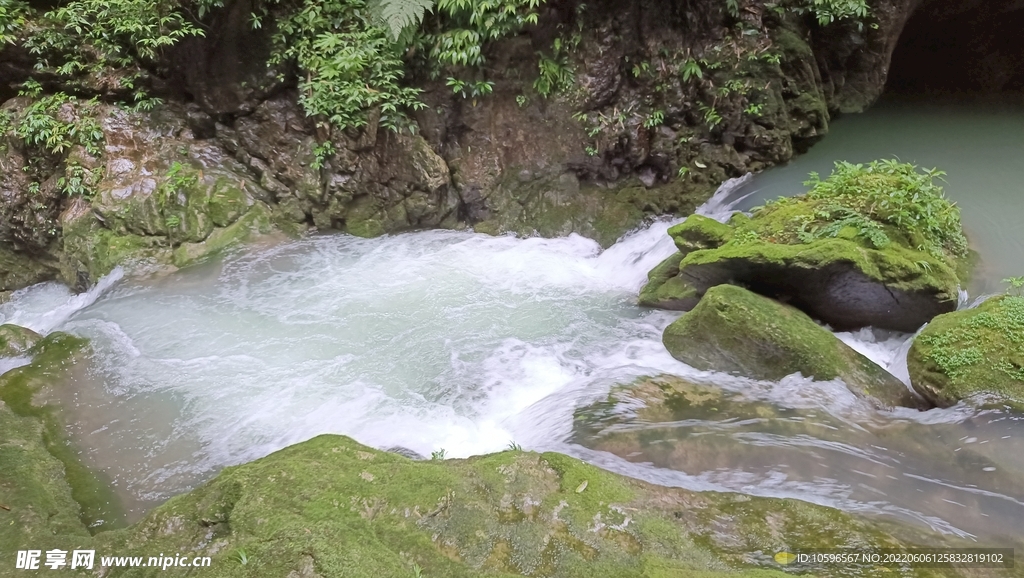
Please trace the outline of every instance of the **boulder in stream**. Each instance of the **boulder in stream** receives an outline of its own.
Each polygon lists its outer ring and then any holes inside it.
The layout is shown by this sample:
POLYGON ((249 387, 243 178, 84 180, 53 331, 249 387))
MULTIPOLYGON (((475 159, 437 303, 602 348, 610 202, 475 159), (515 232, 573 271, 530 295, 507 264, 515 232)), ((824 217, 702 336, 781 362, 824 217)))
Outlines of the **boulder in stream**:
POLYGON ((797 372, 818 380, 841 379, 856 395, 876 400, 884 407, 901 406, 917 407, 921 403, 902 382, 874 363, 845 344, 798 309, 778 302, 734 285, 719 285, 708 290, 697 306, 667 327, 663 335, 663 342, 673 357, 697 369, 725 372, 760 380, 777 380, 797 372))
POLYGON ((940 407, 952 405, 963 399, 979 395, 997 398, 1024 410, 1024 297, 1004 295, 989 299, 977 307, 943 315, 936 318, 915 338, 908 355, 908 367, 913 387, 922 395, 940 407))
MULTIPOLYGON (((967 264, 968 250, 957 208, 943 197, 941 188, 932 182, 942 174, 891 161, 877 161, 864 166, 838 162, 835 172, 826 180, 811 180, 812 189, 803 195, 778 199, 754 210, 749 217, 738 213, 727 225, 697 215, 668 230, 682 253, 676 279, 662 269, 644 289, 649 295, 671 282, 700 296, 712 287, 723 284, 740 284, 758 293, 787 302, 835 328, 846 331, 867 326, 912 332, 937 315, 955 310, 961 277, 967 264)), ((659 300, 649 299, 644 304, 664 306, 659 300)), ((664 300, 670 305, 681 304, 680 300, 664 300)))
POLYGON ((41 336, 32 330, 12 324, 4 324, 0 326, 0 357, 13 357, 25 354, 41 339, 41 336))

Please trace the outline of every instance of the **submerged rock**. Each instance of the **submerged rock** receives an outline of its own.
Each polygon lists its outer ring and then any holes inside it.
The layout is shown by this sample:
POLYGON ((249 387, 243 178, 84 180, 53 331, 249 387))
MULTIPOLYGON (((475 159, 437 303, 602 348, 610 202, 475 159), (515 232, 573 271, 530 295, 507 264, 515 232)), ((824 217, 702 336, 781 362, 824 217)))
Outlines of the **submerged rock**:
POLYGON ((968 253, 956 208, 942 197, 941 189, 931 182, 938 173, 917 171, 915 167, 881 160, 865 167, 840 163, 830 179, 818 182, 806 195, 780 199, 754 211, 750 217, 736 215, 727 226, 704 217, 692 217, 669 231, 683 255, 678 267, 677 287, 685 286, 698 295, 720 284, 737 284, 788 303, 835 328, 845 330, 868 326, 912 332, 938 314, 952 311, 956 307, 960 282, 957 269, 962 269, 968 253))
POLYGON ((29 329, 15 325, 9 324, 0 325, 0 357, 12 357, 22 355, 26 353, 41 339, 40 335, 29 329))
POLYGON ((719 371, 761 380, 777 380, 796 372, 818 380, 841 379, 856 395, 876 400, 884 406, 918 406, 919 402, 903 383, 880 367, 846 345, 799 310, 733 285, 720 285, 709 289, 697 306, 667 327, 662 338, 672 356, 697 369, 719 371))
POLYGON ((1024 410, 1024 297, 1005 295, 989 299, 977 307, 943 315, 936 318, 915 338, 908 355, 908 367, 913 387, 923 396, 939 406, 949 406, 969 397, 989 394, 1024 410))

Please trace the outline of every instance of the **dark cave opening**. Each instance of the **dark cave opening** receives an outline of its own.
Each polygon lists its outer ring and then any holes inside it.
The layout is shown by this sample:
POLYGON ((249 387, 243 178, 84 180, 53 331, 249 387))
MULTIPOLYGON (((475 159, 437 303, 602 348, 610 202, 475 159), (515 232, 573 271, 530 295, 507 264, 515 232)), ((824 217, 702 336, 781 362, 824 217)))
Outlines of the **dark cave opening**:
POLYGON ((925 0, 906 24, 892 56, 886 88, 887 93, 940 94, 986 94, 1010 92, 1024 92, 1024 0, 925 0))

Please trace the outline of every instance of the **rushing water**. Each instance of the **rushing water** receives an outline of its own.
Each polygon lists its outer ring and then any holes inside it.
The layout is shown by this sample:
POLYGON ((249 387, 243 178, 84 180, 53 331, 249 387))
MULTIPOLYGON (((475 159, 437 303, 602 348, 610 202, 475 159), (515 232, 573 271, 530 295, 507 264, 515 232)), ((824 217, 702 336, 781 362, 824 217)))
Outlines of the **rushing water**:
MULTIPOLYGON (((678 314, 640 309, 633 303, 649 269, 675 250, 665 232, 670 223, 661 220, 603 251, 584 238, 521 239, 445 231, 422 232, 365 240, 342 235, 326 235, 245 250, 171 275, 123 276, 116 272, 87 294, 75 296, 51 283, 22 290, 0 308, 0 319, 44 331, 67 330, 93 338, 91 365, 63 402, 84 458, 110 476, 134 516, 172 495, 195 486, 226 465, 244 462, 321 433, 343 433, 380 448, 402 447, 425 456, 443 448, 450 458, 500 450, 510 444, 567 452, 622 473, 667 485, 797 498, 872 515, 888 516, 988 544, 1024 534, 1024 419, 1009 412, 961 407, 925 412, 876 410, 836 382, 812 382, 795 374, 776 384, 696 371, 670 357, 660 342, 661 332, 678 314), (725 396, 716 406, 652 424, 636 417, 627 405, 605 416, 585 409, 606 397, 613 386, 666 372, 720 387, 725 396)), ((758 177, 737 191, 724 191, 702 210, 723 219, 732 203, 750 192, 794 191, 785 185, 791 172, 812 170, 827 145, 829 158, 860 158, 839 146, 862 119, 854 116, 836 123, 832 136, 796 164, 758 177)), ((906 335, 866 331, 839 336, 905 380, 906 335)), ((965 220, 984 236, 971 206, 988 200, 965 196, 965 220)), ((875 122, 884 126, 903 118, 881 109, 875 122)), ((1006 200, 1009 192, 981 189, 1006 200)), ((10 367, 25 360, 0 360, 10 367)))

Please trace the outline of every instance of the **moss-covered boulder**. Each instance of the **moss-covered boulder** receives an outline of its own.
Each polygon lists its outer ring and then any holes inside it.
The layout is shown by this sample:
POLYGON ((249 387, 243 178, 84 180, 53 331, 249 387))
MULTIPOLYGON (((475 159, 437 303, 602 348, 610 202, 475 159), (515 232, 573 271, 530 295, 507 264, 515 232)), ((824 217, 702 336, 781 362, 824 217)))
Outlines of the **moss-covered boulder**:
POLYGON ((88 533, 80 518, 80 509, 72 494, 64 475, 64 464, 48 452, 44 440, 44 427, 41 421, 30 416, 18 416, 4 402, 0 401, 0 506, 0 542, 6 546, 0 551, 0 562, 5 571, 15 568, 13 561, 5 558, 13 557, 12 546, 36 547, 31 544, 45 540, 53 542, 53 536, 88 537, 88 533))
POLYGON ((750 217, 734 217, 727 226, 706 218, 692 217, 669 232, 684 255, 680 262, 677 285, 686 285, 699 295, 719 284, 741 284, 756 292, 785 301, 836 328, 845 330, 869 326, 912 332, 937 315, 956 309, 960 276, 969 254, 956 207, 944 199, 941 189, 932 181, 942 174, 935 171, 919 172, 916 167, 891 161, 878 161, 865 166, 838 162, 835 172, 826 180, 814 180, 811 191, 803 195, 780 199, 754 210, 750 217))
MULTIPOLYGON (((655 486, 612 474, 562 454, 511 451, 464 460, 417 461, 365 447, 345 437, 324 435, 286 449, 250 464, 228 469, 204 487, 169 501, 131 528, 96 536, 96 548, 144 556, 163 551, 213 556, 212 565, 202 576, 296 576, 402 578, 416 575, 472 578, 524 576, 570 577, 784 577, 772 556, 778 551, 817 547, 896 547, 901 541, 839 511, 790 500, 751 498, 735 494, 701 493, 655 486)), ((863 575, 840 570, 830 576, 863 575)))
POLYGON ((947 406, 976 395, 994 396, 1024 410, 1024 297, 1005 295, 989 299, 977 307, 943 315, 936 318, 915 338, 908 355, 908 364, 912 385, 923 396, 940 406, 947 406))
POLYGON ((737 374, 755 379, 778 380, 787 375, 798 372, 818 380, 841 379, 857 395, 877 400, 884 406, 918 406, 919 402, 903 383, 880 367, 846 345, 799 310, 734 285, 720 285, 709 289, 696 307, 668 326, 663 335, 665 346, 674 357, 695 368, 737 374))
POLYGON ((0 357, 12 357, 22 355, 29 351, 41 338, 39 334, 29 329, 15 325, 9 324, 0 325, 0 357))
MULTIPOLYGON (((67 333, 54 332, 41 339, 27 352, 33 356, 31 363, 11 370, 0 376, 0 403, 19 418, 28 418, 35 421, 35 425, 28 426, 24 420, 13 420, 9 427, 41 432, 41 444, 49 456, 45 459, 38 459, 38 471, 50 472, 54 466, 48 465, 54 460, 59 463, 60 473, 76 505, 72 516, 79 518, 83 525, 98 530, 117 527, 121 521, 121 510, 108 481, 82 463, 78 450, 70 444, 66 426, 58 405, 60 399, 67 397, 67 389, 75 386, 76 371, 84 370, 88 352, 88 340, 67 333)), ((48 473, 40 482, 39 491, 54 495, 52 477, 48 473)), ((45 506, 47 515, 56 516, 70 513, 45 506)), ((10 463, 0 463, 0 471, 6 471, 8 467, 20 467, 15 460, 10 463)), ((5 503, 7 486, 0 484, 0 503, 5 503)), ((45 507, 35 502, 36 513, 45 507)), ((52 499, 58 502, 66 501, 58 496, 52 499)), ((26 452, 30 449, 28 445, 22 445, 26 452)), ((32 455, 33 451, 19 455, 32 455)))
POLYGON ((700 298, 698 292, 684 281, 679 275, 679 264, 682 259, 682 254, 678 252, 663 261, 648 274, 648 281, 641 290, 638 300, 638 305, 671 310, 688 311, 696 305, 700 298))
POLYGON ((268 232, 271 194, 254 179, 248 169, 211 140, 194 139, 182 111, 172 107, 148 113, 130 112, 114 107, 103 107, 96 113, 105 144, 101 177, 96 184, 92 199, 74 198, 66 203, 60 215, 62 238, 60 270, 65 282, 82 288, 119 265, 134 261, 144 261, 181 266, 195 261, 255 232, 268 232))
POLYGON ((729 240, 732 234, 732 227, 702 215, 694 214, 681 223, 670 228, 668 232, 673 239, 678 251, 654 268, 648 275, 648 281, 641 290, 638 301, 638 305, 671 310, 689 311, 697 304, 703 291, 699 291, 680 275, 680 264, 685 256, 695 251, 717 248, 729 240))

